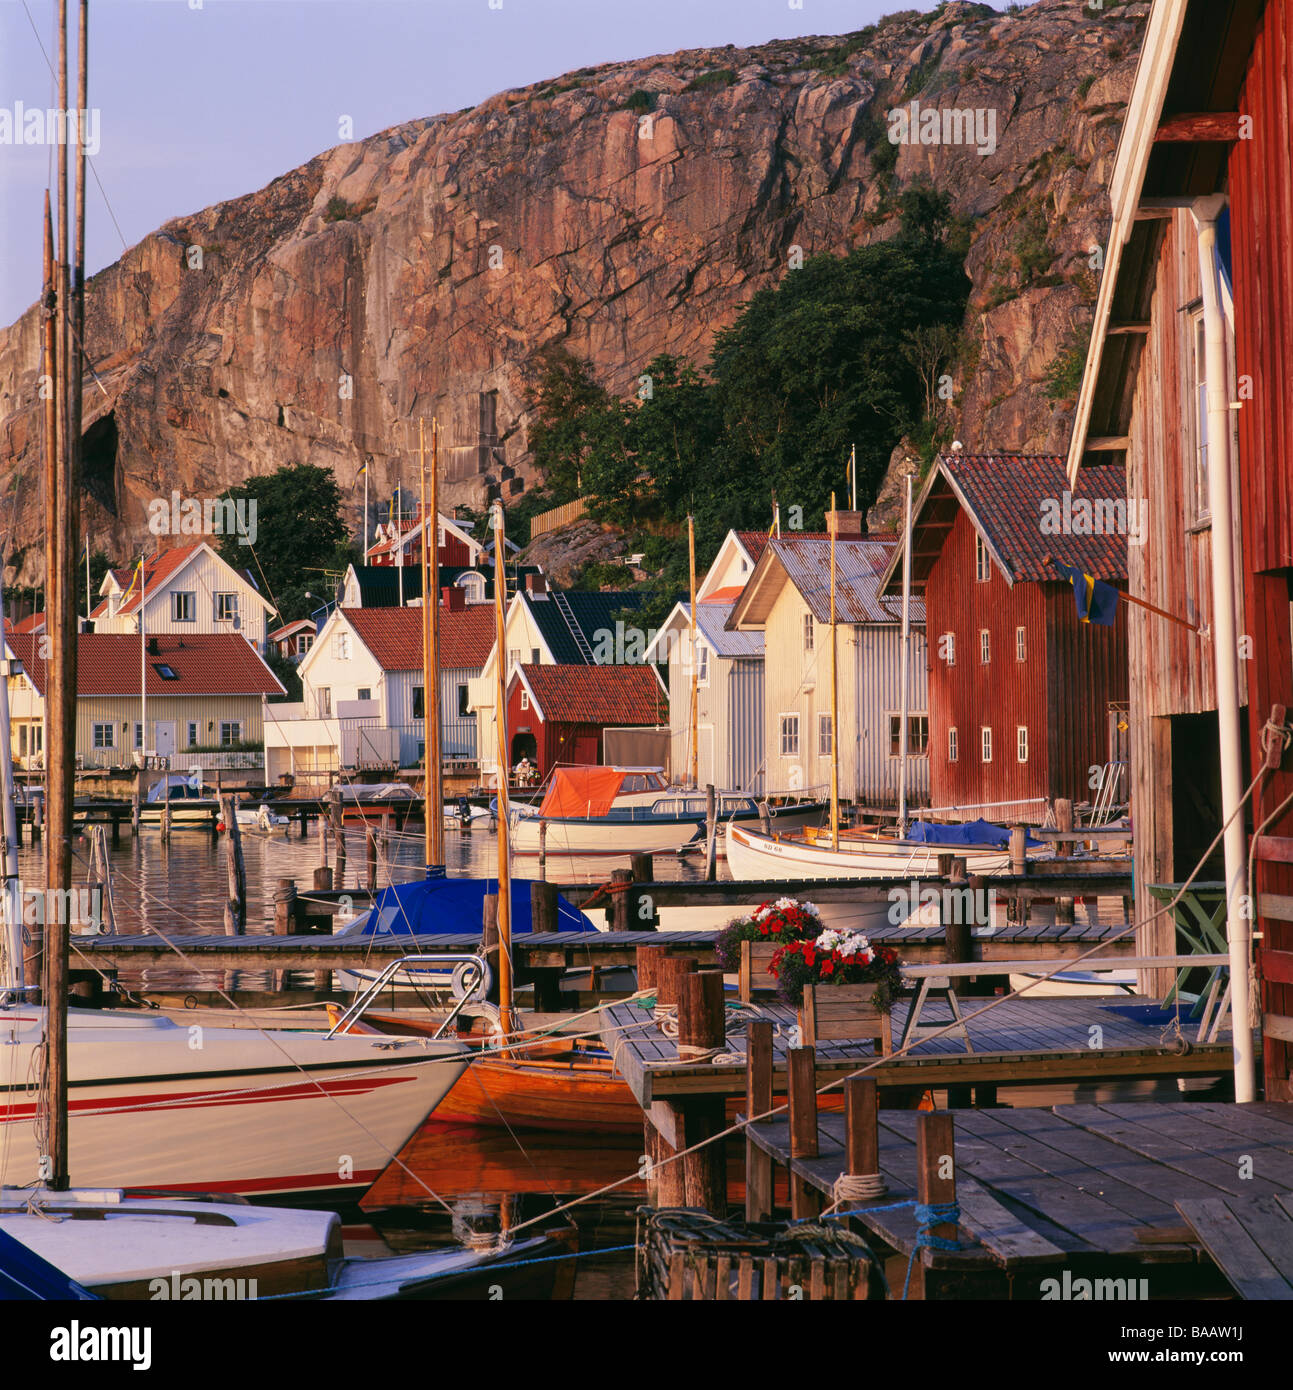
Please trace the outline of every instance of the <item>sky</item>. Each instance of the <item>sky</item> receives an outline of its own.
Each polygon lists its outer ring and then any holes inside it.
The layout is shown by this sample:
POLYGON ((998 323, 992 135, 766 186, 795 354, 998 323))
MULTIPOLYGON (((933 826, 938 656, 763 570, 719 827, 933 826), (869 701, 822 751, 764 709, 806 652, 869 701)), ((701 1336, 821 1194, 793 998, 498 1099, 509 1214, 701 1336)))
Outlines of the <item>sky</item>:
MULTIPOLYGON (((934 8, 921 0, 94 0, 90 7, 89 106, 98 113, 98 141, 87 207, 87 275, 96 272, 165 221, 258 188, 342 140, 340 118, 350 116, 356 140, 401 122, 475 105, 492 94, 587 66, 695 47, 757 44, 771 39, 854 31, 899 8, 934 8)), ((14 321, 39 294, 42 197, 53 176, 53 146, 0 143, 0 325, 14 321)), ((56 0, 0 0, 0 112, 54 107, 55 86, 41 46, 55 60, 56 0)))

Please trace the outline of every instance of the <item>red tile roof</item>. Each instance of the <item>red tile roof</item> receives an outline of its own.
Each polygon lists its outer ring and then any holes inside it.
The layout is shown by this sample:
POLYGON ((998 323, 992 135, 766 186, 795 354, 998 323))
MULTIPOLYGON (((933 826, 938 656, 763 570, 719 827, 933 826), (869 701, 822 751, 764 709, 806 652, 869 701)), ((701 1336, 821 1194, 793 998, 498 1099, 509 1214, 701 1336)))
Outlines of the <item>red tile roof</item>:
POLYGON ((601 726, 656 726, 668 720, 668 700, 652 667, 645 665, 582 665, 560 664, 541 665, 523 664, 514 679, 523 676, 545 722, 585 723, 601 726))
POLYGON ((36 612, 12 625, 11 631, 21 634, 36 632, 45 625, 45 612, 36 612))
POLYGON ((294 620, 267 634, 267 641, 279 641, 288 636, 304 629, 314 629, 315 625, 314 621, 310 619, 294 620))
POLYGON ((759 531, 739 531, 735 534, 748 553, 753 563, 757 565, 769 538, 768 532, 759 531))
MULTIPOLYGON (((236 634, 163 634, 148 640, 149 648, 145 655, 148 696, 283 694, 283 688, 246 638, 236 634), (174 671, 176 679, 165 679, 156 668, 164 665, 174 671), (150 650, 155 639, 157 651, 150 650)), ((139 695, 141 671, 140 639, 134 634, 81 633, 78 637, 77 696, 139 695)), ((9 634, 8 643, 42 698, 46 689, 46 662, 39 652, 40 640, 32 634, 9 634)))
MULTIPOLYGON (((423 614, 420 606, 415 608, 346 608, 341 611, 382 667, 387 670, 420 670, 423 663, 423 614)), ((440 664, 442 669, 478 669, 483 667, 492 649, 495 631, 495 617, 492 605, 470 605, 459 611, 440 609, 440 664)))

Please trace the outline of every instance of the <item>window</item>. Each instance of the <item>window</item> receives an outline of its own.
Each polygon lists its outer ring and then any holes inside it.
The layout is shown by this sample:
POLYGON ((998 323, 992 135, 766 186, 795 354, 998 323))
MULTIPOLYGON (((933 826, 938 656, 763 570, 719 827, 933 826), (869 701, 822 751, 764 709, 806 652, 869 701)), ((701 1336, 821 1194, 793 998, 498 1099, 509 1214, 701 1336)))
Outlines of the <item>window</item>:
POLYGON ((1016 628, 1016 660, 1022 662, 1026 661, 1026 629, 1023 625, 1016 628))
POLYGON ((819 756, 831 756, 833 749, 833 731, 832 718, 830 714, 818 714, 818 735, 817 750, 819 756))
MULTIPOLYGON (((913 756, 925 756, 928 750, 928 716, 924 714, 913 714, 908 716, 908 755, 913 756)), ((901 715, 891 714, 889 718, 889 757, 897 758, 902 755, 901 744, 901 715)))
POLYGON ((193 720, 187 723, 187 747, 192 748, 197 747, 199 742, 199 724, 193 720))
POLYGON ((709 650, 705 644, 697 642, 697 685, 708 685, 709 679, 709 650))
POLYGON ((523 711, 528 711, 530 707, 529 696, 528 692, 523 686, 520 692, 520 709, 523 711))
POLYGON ((357 699, 360 701, 370 701, 372 698, 371 688, 358 688, 357 693, 357 699))
POLYGON ((330 687, 319 687, 317 694, 319 717, 326 718, 331 717, 332 711, 331 691, 330 687))
POLYGON ((990 554, 982 537, 976 534, 976 549, 975 553, 976 573, 976 581, 982 583, 988 582, 991 577, 991 567, 990 554))
POLYGON ((142 750, 144 746, 143 731, 143 724, 140 722, 135 722, 133 727, 134 731, 134 740, 133 747, 137 750, 142 750))
POLYGON ((412 704, 411 719, 420 720, 424 718, 424 687, 416 684, 412 689, 412 704))
POLYGON ((940 650, 948 666, 956 665, 956 653, 955 634, 947 631, 940 639, 940 650))
POLYGON ((1208 520, 1210 513, 1208 484, 1208 442, 1207 438, 1208 390, 1206 356, 1206 335, 1204 315, 1201 310, 1193 320, 1193 339, 1192 372, 1194 383, 1194 444, 1193 514, 1196 524, 1208 520))
POLYGON ((992 762, 992 731, 990 727, 981 727, 981 760, 984 764, 992 762))
POLYGON ((241 742, 241 724, 237 721, 220 721, 220 744, 225 747, 241 742))
POLYGON ((530 664, 537 665, 541 664, 541 654, 540 649, 532 648, 530 654, 530 664))
POLYGON ((509 649, 508 654, 508 670, 509 674, 516 669, 520 662, 520 649, 509 649))
POLYGON ((196 618, 196 594, 191 591, 176 591, 171 594, 171 618, 173 622, 194 622, 196 618))
POLYGON ((1026 726, 1017 726, 1017 761, 1025 764, 1028 760, 1028 730, 1026 726))
POLYGON ((781 714, 780 719, 780 756, 785 757, 799 757, 799 743, 800 719, 798 714, 781 714))
POLYGON ((350 656, 350 634, 348 630, 339 629, 333 633, 332 646, 332 656, 339 660, 348 660, 350 656))
POLYGON ((805 652, 810 652, 814 650, 814 621, 812 613, 804 613, 804 634, 803 639, 805 652))
POLYGON ((215 593, 216 621, 231 622, 238 618, 239 609, 237 593, 215 593))
POLYGON ((948 749, 947 756, 949 762, 956 762, 959 758, 959 737, 957 727, 950 727, 948 730, 948 749))
POLYGON ((115 723, 94 723, 93 728, 93 748, 98 749, 110 749, 115 748, 115 723))
POLYGON ((153 668, 162 680, 173 681, 178 679, 178 675, 170 665, 166 663, 153 663, 153 668))
POLYGON ((26 757, 28 748, 28 725, 20 725, 18 730, 19 740, 19 745, 18 749, 20 757, 26 757))
POLYGON ((309 651, 314 644, 316 634, 310 633, 300 634, 297 640, 297 648, 298 654, 303 655, 309 651))
POLYGON ((461 575, 458 581, 459 586, 465 591, 466 602, 470 604, 477 604, 485 601, 486 593, 486 581, 482 575, 474 573, 461 575))
POLYGON ((990 664, 990 635, 988 629, 980 630, 979 636, 980 638, 980 658, 981 664, 990 664))
POLYGON ((469 692, 469 686, 465 684, 458 684, 457 689, 457 699, 458 717, 463 718, 470 717, 469 692))

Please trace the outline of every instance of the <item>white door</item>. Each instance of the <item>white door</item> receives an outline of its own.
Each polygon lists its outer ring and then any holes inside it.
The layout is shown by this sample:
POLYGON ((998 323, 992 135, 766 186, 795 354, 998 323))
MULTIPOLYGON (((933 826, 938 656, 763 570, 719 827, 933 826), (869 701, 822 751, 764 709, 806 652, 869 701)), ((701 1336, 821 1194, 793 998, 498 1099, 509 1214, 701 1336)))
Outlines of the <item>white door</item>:
POLYGON ((155 723, 156 754, 161 757, 170 757, 175 753, 176 743, 176 725, 174 721, 159 721, 155 723))

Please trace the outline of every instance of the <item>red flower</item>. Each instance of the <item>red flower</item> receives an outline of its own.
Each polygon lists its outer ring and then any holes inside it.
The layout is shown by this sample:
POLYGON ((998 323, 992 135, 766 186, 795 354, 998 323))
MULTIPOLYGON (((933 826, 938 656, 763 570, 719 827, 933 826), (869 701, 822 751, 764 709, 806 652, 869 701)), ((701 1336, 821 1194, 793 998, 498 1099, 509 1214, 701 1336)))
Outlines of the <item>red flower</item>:
POLYGON ((760 923, 759 929, 761 934, 765 936, 769 934, 769 928, 765 921, 765 923, 760 923))
POLYGON ((820 974, 824 977, 831 975, 835 968, 834 962, 829 960, 822 966, 820 974))
POLYGON ((810 966, 815 964, 816 958, 816 952, 810 944, 804 943, 803 955, 806 962, 810 966))
POLYGON ((771 928, 772 932, 776 932, 779 933, 782 929, 782 924, 779 922, 774 922, 771 928))

